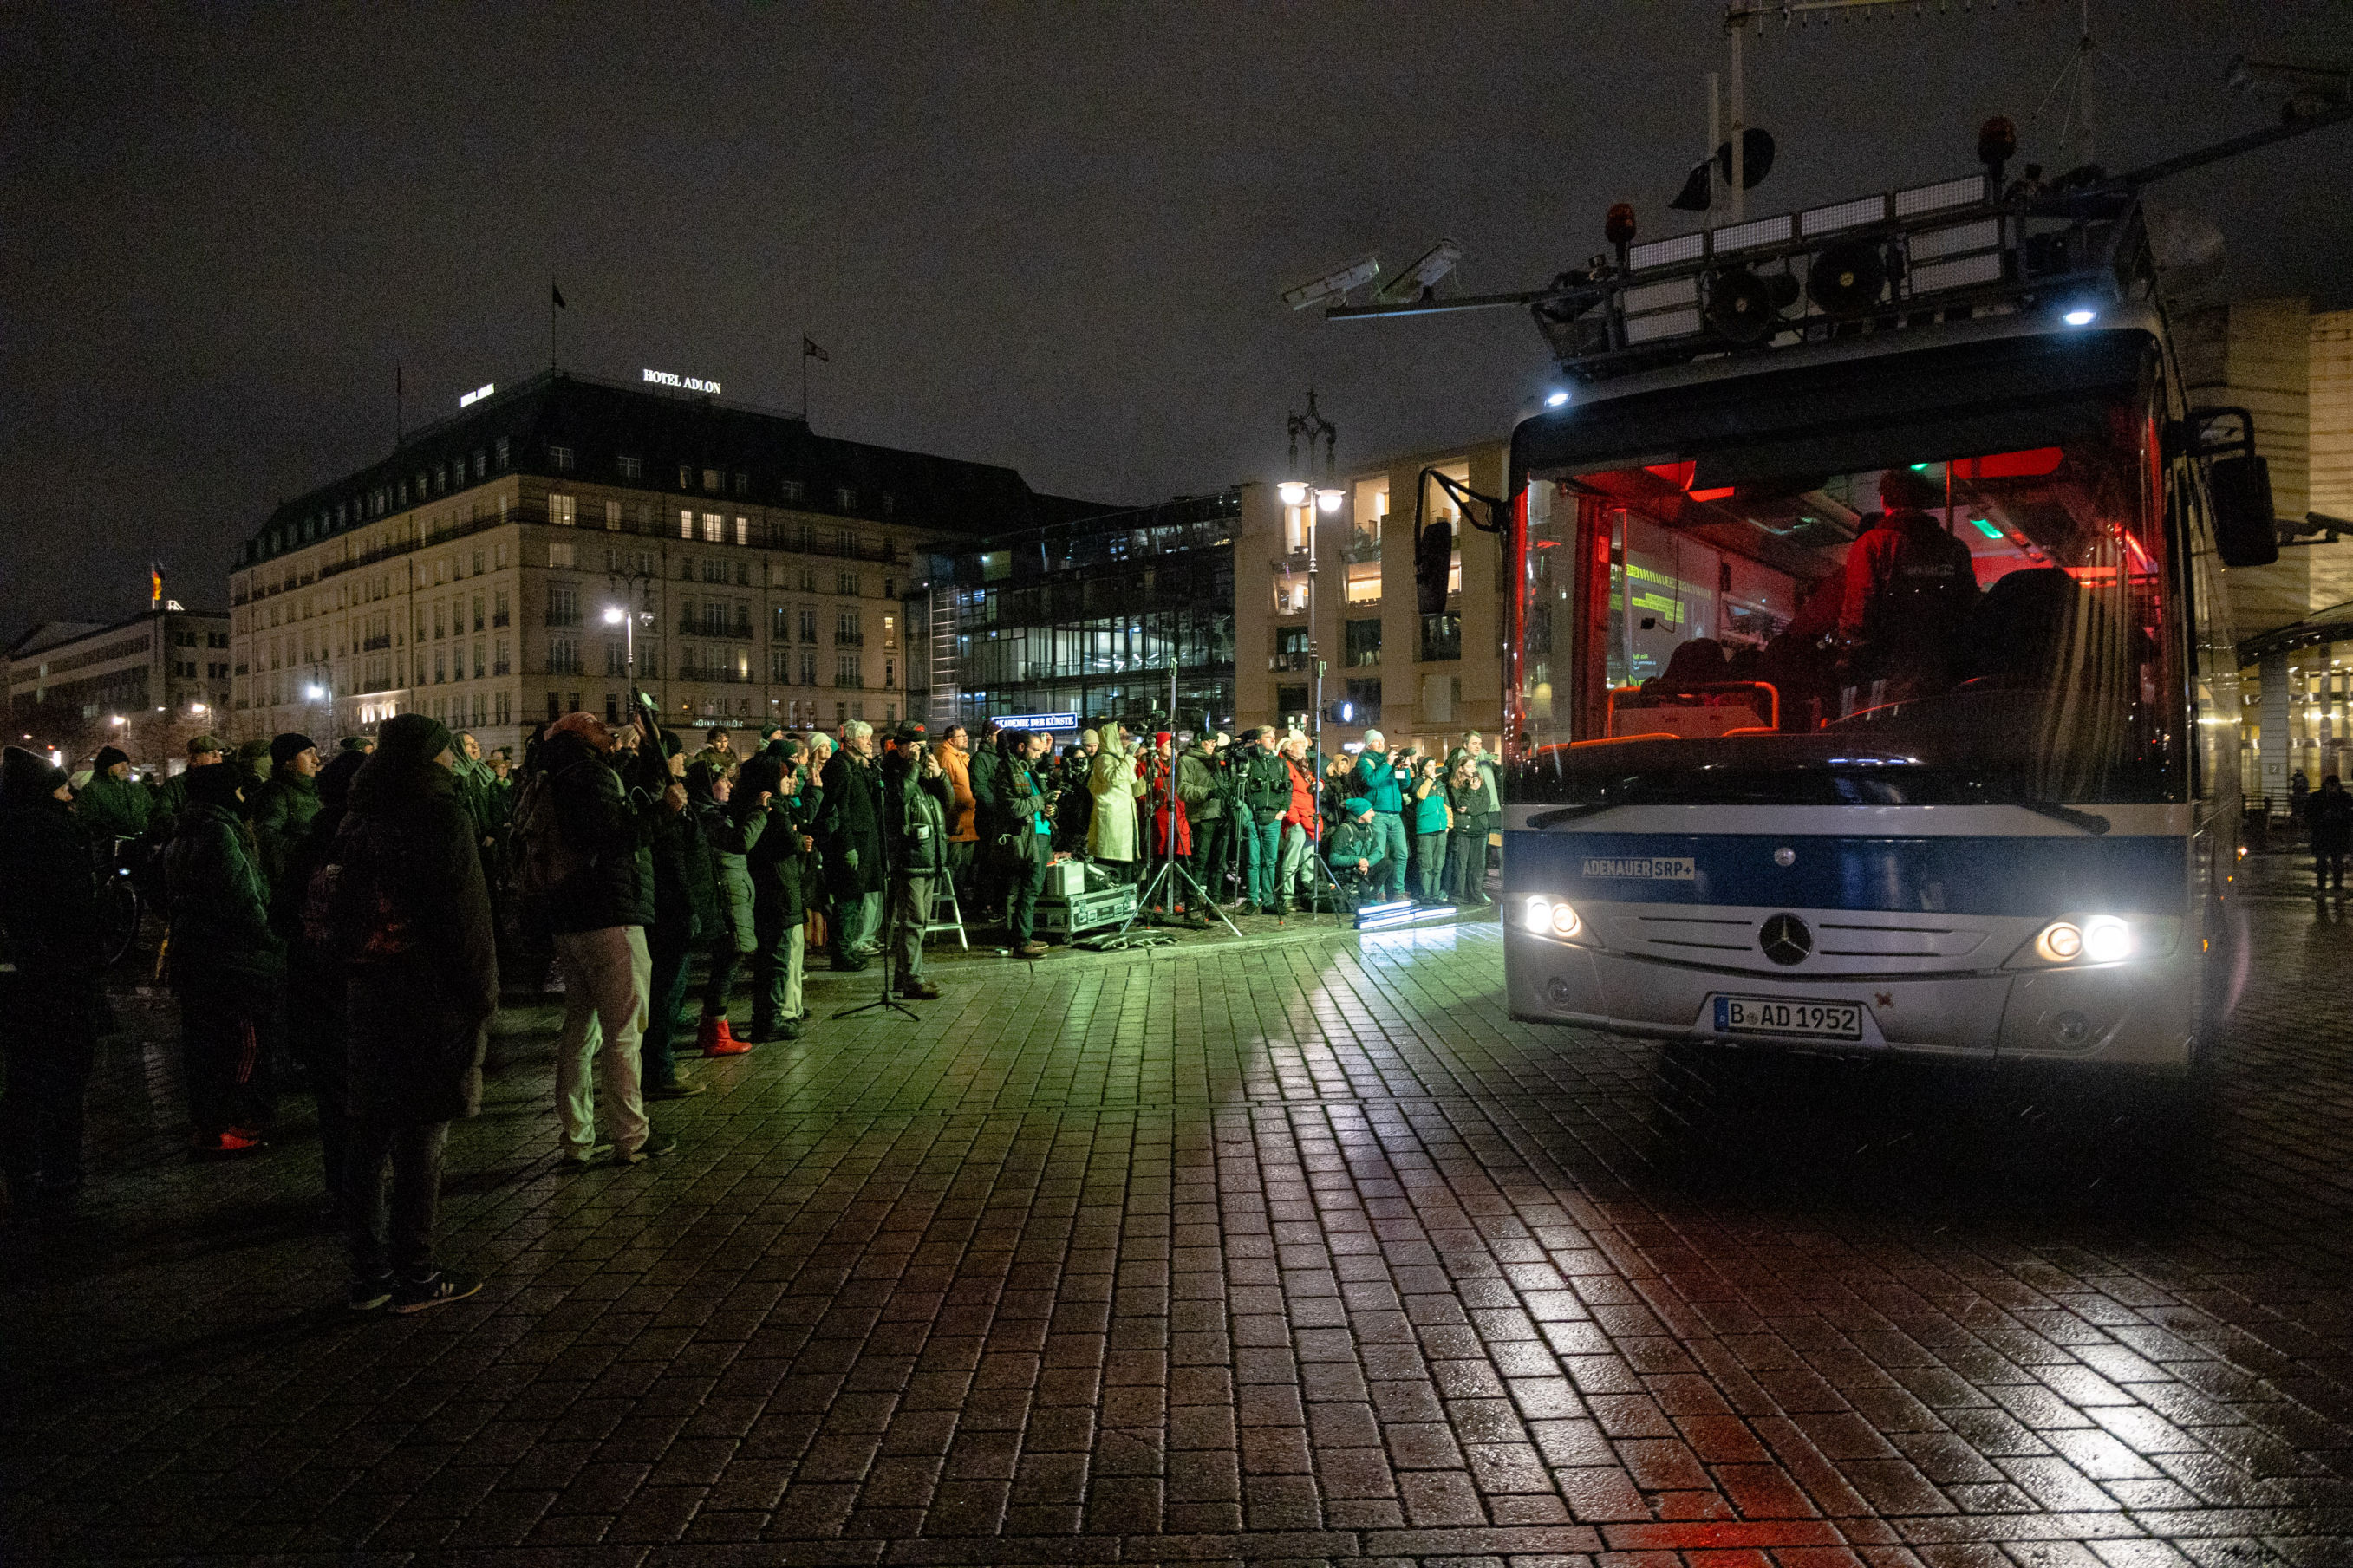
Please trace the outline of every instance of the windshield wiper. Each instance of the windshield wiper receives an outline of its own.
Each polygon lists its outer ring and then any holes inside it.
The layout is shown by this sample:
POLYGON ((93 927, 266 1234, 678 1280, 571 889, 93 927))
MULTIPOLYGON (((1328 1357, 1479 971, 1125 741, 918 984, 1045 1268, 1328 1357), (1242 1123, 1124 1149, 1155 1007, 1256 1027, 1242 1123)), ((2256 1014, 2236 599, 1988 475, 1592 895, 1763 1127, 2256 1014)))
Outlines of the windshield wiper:
POLYGON ((1526 826, 1532 829, 1541 830, 1607 810, 1625 805, 1685 804, 1690 802, 1655 789, 1643 789, 1639 776, 1623 781, 1623 793, 1612 796, 1605 785, 1603 800, 1569 805, 1535 813, 1528 818, 1526 826))
POLYGON ((2106 835, 2111 829, 2111 823, 2107 817, 2051 803, 2010 799, 1999 802, 2058 821, 2094 836, 2106 835))
POLYGON ((1542 830, 1624 804, 1622 801, 1605 801, 1574 805, 1536 813, 1527 819, 1526 826, 1532 829, 1542 830))

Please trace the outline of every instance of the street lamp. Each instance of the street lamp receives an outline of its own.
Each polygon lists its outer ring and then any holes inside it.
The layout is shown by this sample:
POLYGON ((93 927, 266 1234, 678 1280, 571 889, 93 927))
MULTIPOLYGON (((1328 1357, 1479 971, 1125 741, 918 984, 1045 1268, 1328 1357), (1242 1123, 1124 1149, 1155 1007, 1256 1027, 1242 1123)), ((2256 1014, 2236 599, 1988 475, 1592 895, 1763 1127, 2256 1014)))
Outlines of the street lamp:
MULTIPOLYGON (((1312 493, 1318 512, 1336 515, 1345 496, 1336 479, 1336 426, 1319 413, 1315 391, 1309 389, 1306 414, 1293 413, 1288 416, 1289 468, 1293 476, 1278 484, 1278 495, 1287 508, 1305 507, 1312 493), (1311 480, 1317 441, 1324 445, 1326 481, 1319 486, 1311 480), (1299 450, 1301 436, 1307 437, 1307 463, 1303 469, 1299 450)), ((1311 745, 1320 762, 1324 667, 1317 637, 1318 594, 1317 521, 1312 512, 1306 520, 1307 569, 1307 651, 1312 675, 1311 745)))
POLYGON ((607 605, 603 614, 604 623, 607 626, 621 626, 625 632, 625 663, 627 677, 634 689, 636 681, 634 657, 634 629, 636 617, 620 605, 607 605))

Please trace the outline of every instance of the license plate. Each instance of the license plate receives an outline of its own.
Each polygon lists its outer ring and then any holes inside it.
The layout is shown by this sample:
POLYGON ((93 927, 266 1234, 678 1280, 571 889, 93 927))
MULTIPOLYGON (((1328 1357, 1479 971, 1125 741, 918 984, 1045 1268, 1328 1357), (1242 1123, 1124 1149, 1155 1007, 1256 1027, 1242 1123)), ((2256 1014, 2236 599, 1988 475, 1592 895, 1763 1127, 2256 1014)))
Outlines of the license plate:
POLYGON ((1862 1038, 1862 1008, 1859 1004, 1792 1001, 1757 997, 1719 996, 1715 999, 1715 1031, 1725 1034, 1747 1033, 1849 1040, 1862 1038))

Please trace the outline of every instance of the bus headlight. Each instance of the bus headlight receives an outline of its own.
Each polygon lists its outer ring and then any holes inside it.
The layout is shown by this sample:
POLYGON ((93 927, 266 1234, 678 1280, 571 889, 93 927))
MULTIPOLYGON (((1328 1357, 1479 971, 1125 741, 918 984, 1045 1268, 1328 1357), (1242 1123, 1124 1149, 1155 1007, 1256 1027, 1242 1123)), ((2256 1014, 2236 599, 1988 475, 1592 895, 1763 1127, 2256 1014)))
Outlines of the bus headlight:
POLYGON ((2037 936, 2034 945, 2036 955, 2048 963, 2061 963, 2072 962, 2082 953, 2084 946, 2084 934, 2081 929, 2071 921, 2060 921, 2050 924, 2037 936))
POLYGON ((2115 963, 2129 956, 2135 946, 2131 928, 2125 921, 2112 916, 2100 916, 2088 921, 2084 927, 2082 946, 2085 957, 2092 963, 2115 963))
POLYGON ((2013 966, 2096 964, 2111 964, 2135 958, 2163 954, 2170 951, 2178 921, 2164 917, 2137 921, 2110 914, 2064 916, 2047 923, 2012 962, 2013 966))
POLYGON ((1572 906, 1566 902, 1542 895, 1531 895, 1525 900, 1524 906, 1524 925, 1532 933, 1567 939, 1576 937, 1582 929, 1581 919, 1572 906))

